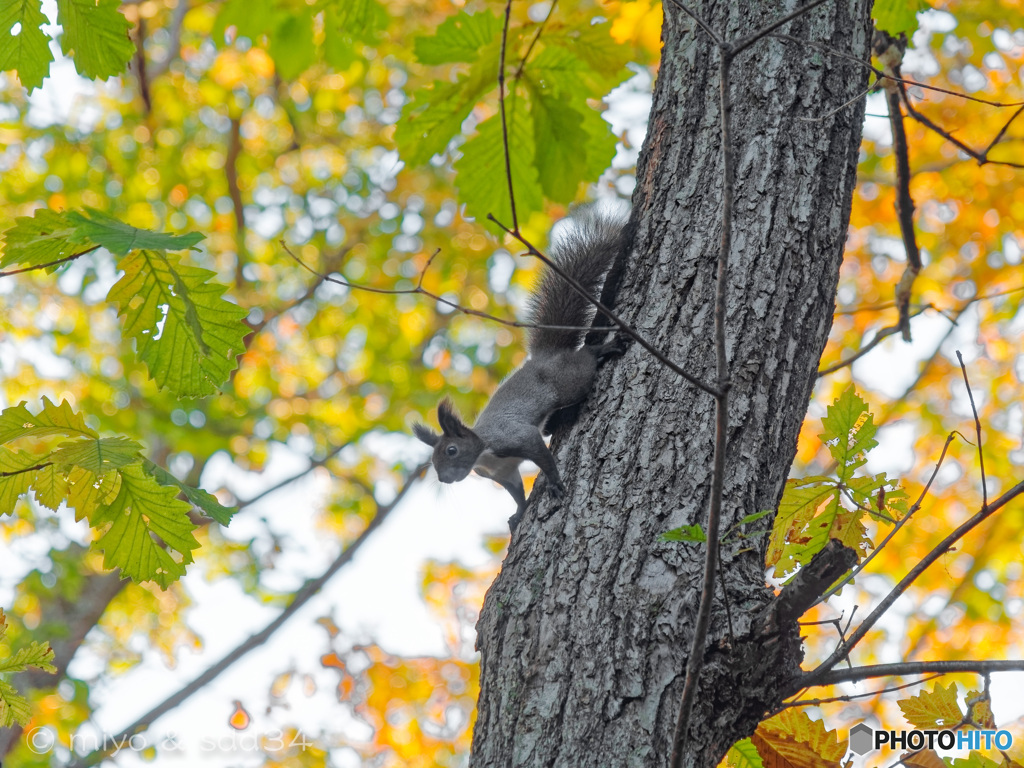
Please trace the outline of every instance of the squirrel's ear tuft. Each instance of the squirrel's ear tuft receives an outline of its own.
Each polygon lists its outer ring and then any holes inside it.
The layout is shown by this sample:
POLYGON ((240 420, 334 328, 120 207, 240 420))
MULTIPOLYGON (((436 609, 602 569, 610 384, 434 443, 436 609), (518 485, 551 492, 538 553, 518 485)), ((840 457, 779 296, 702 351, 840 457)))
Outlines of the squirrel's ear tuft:
POLYGON ((435 447, 441 436, 436 433, 423 424, 414 424, 413 429, 414 435, 421 441, 430 446, 435 447))
POLYGON ((464 437, 468 435, 469 429, 463 422, 455 409, 454 405, 450 399, 446 397, 438 404, 438 418, 443 434, 450 437, 464 437))

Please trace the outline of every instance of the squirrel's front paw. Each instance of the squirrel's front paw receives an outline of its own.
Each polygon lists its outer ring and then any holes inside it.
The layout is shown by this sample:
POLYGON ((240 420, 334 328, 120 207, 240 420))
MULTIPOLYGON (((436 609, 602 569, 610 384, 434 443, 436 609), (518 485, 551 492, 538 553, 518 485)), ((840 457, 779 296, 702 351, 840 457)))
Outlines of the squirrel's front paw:
POLYGON ((556 499, 562 499, 565 494, 565 489, 561 482, 550 482, 549 480, 548 485, 549 492, 552 497, 556 499))

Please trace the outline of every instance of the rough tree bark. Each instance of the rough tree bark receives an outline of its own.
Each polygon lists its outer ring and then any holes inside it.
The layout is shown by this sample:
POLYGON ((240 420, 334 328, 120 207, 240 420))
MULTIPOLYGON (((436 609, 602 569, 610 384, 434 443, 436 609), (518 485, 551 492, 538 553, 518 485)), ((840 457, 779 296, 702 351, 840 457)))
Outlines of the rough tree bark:
MULTIPOLYGON (((713 449, 714 401, 636 347, 604 369, 577 425, 555 451, 569 495, 560 503, 536 493, 513 538, 501 573, 487 595, 478 628, 482 678, 472 766, 667 766, 701 586, 703 547, 658 541, 659 533, 681 525, 706 522, 713 449)), ((736 177, 733 245, 728 278, 727 344, 731 385, 722 531, 744 515, 777 507, 831 322, 854 182, 864 101, 839 109, 866 87, 867 70, 849 60, 778 38, 762 40, 733 61, 732 93, 736 177)), ((717 49, 672 2, 665 2, 664 52, 634 196, 631 249, 616 302, 625 319, 701 379, 714 385, 713 314, 717 249, 721 238, 722 167, 717 49)), ((732 743, 748 734, 779 699, 802 659, 796 623, 771 636, 763 634, 763 610, 772 597, 764 582, 763 553, 731 546, 721 552, 735 638, 729 638, 724 604, 716 601, 684 766, 715 766, 732 743)), ((779 30, 867 60, 870 40, 870 0, 830 0, 779 30)), ((706 0, 691 7, 727 40, 748 34, 796 8, 794 0, 706 0)), ((753 525, 770 528, 769 517, 753 525)))

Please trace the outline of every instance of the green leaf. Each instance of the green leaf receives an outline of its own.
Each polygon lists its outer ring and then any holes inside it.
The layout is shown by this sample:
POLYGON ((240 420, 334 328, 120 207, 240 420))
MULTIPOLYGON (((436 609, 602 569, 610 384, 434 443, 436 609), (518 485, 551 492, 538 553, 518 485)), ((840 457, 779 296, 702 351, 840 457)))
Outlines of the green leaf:
POLYGON ((680 527, 661 534, 659 538, 663 541, 670 542, 680 542, 705 543, 707 538, 705 533, 700 525, 695 524, 680 527))
POLYGON ((41 401, 43 406, 38 414, 32 414, 28 409, 25 402, 3 410, 0 414, 0 444, 5 444, 14 440, 27 437, 44 437, 56 435, 80 436, 98 438, 97 434, 86 425, 83 415, 75 413, 68 401, 62 401, 58 406, 44 396, 41 401))
POLYGON ((550 199, 562 203, 569 203, 575 198, 580 182, 593 180, 587 178, 586 147, 589 137, 582 127, 583 117, 577 109, 570 105, 568 98, 560 98, 540 88, 532 88, 531 92, 535 145, 537 149, 535 163, 543 193, 550 199))
POLYGON ((110 437, 91 440, 82 440, 63 443, 47 458, 56 465, 67 471, 74 465, 99 476, 112 469, 118 469, 141 460, 142 445, 135 441, 124 437, 110 437))
POLYGON ((135 339, 138 357, 145 362, 158 385, 169 389, 180 396, 199 397, 214 393, 227 379, 238 363, 234 356, 244 351, 244 338, 250 329, 242 321, 248 312, 222 298, 226 287, 208 281, 215 275, 211 271, 179 264, 177 260, 157 251, 144 250, 125 257, 118 265, 126 273, 109 291, 107 299, 117 304, 119 313, 125 318, 124 334, 135 339))
POLYGON ((764 510, 762 511, 750 514, 742 518, 734 524, 736 527, 751 523, 769 515, 774 511, 770 510, 764 510))
MULTIPOLYGON (((54 657, 54 653, 47 643, 32 642, 29 646, 0 661, 0 673, 12 674, 25 671, 31 666, 51 673, 56 672, 56 668, 51 663, 54 657)), ((11 684, 0 678, 0 727, 8 728, 16 724, 25 725, 31 717, 31 711, 28 703, 11 684)), ((0 609, 0 640, 6 635, 6 617, 0 609)))
POLYGON ((746 738, 739 741, 731 747, 727 755, 728 765, 732 768, 765 768, 761 757, 750 738, 746 738))
POLYGON ((111 524, 95 545, 104 551, 104 566, 108 568, 119 567, 123 574, 137 581, 153 580, 164 588, 185 573, 185 564, 192 562, 192 553, 199 545, 192 533, 196 527, 187 516, 191 506, 175 498, 176 489, 159 485, 154 478, 145 473, 140 465, 129 465, 121 471, 121 484, 118 494, 108 507, 95 510, 90 514, 90 522, 95 527, 111 524), (172 557, 167 548, 177 552, 182 559, 179 563, 172 557))
POLYGON ((136 50, 129 36, 130 22, 119 12, 120 0, 57 0, 57 21, 62 26, 61 47, 63 52, 72 58, 79 73, 90 78, 105 79, 123 72, 136 50))
POLYGON ((174 250, 189 249, 205 238, 202 234, 190 233, 180 236, 137 229, 91 208, 86 208, 84 214, 74 211, 61 213, 41 207, 30 217, 20 217, 15 220, 15 226, 5 232, 5 248, 0 260, 0 268, 15 265, 36 267, 102 246, 117 255, 126 255, 130 250, 143 248, 174 250))
POLYGON ((57 670, 50 662, 54 659, 54 653, 47 643, 32 642, 28 647, 19 650, 7 658, 0 661, 0 673, 15 673, 24 671, 32 667, 51 673, 57 670))
POLYGON ((68 484, 63 472, 51 464, 38 470, 32 480, 32 488, 39 503, 51 510, 56 511, 61 505, 65 499, 68 491, 68 484))
POLYGON ((886 32, 895 37, 905 33, 909 40, 918 27, 917 13, 928 9, 929 5, 923 0, 875 0, 872 13, 876 28, 886 32))
POLYGON ((0 0, 0 71, 16 70, 21 84, 31 91, 41 86, 49 70, 53 57, 48 44, 49 40, 40 28, 47 20, 41 9, 39 0, 0 0), (21 24, 17 36, 12 33, 13 26, 21 24))
MULTIPOLYGON (((495 116, 483 123, 478 134, 463 146, 463 155, 455 164, 456 182, 467 213, 487 225, 487 214, 492 214, 506 226, 511 226, 511 211, 500 116, 495 116)), ((543 204, 541 190, 534 161, 535 150, 532 121, 522 108, 522 104, 511 101, 508 112, 509 122, 508 129, 511 170, 519 221, 525 221, 532 213, 540 210, 543 204)))
POLYGON ((435 35, 428 37, 417 37, 414 43, 414 52, 417 59, 423 64, 434 65, 457 62, 471 63, 477 60, 482 49, 495 41, 502 32, 502 20, 497 16, 486 11, 473 14, 460 13, 445 20, 436 30, 435 35))
POLYGON ((11 684, 4 680, 0 679, 0 727, 9 728, 16 724, 23 725, 31 719, 31 710, 28 703, 11 684))
POLYGON ((293 80, 313 64, 316 58, 316 51, 313 34, 313 18, 307 7, 303 12, 290 14, 285 17, 270 36, 268 51, 275 64, 279 76, 285 80, 293 80))
POLYGON ((35 467, 41 463, 36 456, 24 451, 13 451, 0 446, 0 516, 13 513, 16 503, 20 497, 28 492, 32 485, 37 470, 27 471, 30 467, 35 467))
POLYGON ((120 490, 121 480, 119 472, 111 470, 99 478, 94 474, 80 467, 73 467, 68 474, 69 488, 67 498, 67 505, 74 509, 76 520, 80 520, 90 517, 95 509, 103 505, 109 505, 116 497, 120 490))
POLYGON ((173 251, 191 249, 206 237, 193 231, 184 235, 174 235, 135 228, 97 210, 85 207, 85 214, 75 211, 71 211, 65 214, 68 221, 75 226, 77 235, 83 243, 87 241, 103 247, 116 256, 123 256, 134 250, 148 249, 173 251))
MULTIPOLYGON (((630 47, 619 44, 610 34, 611 22, 599 24, 584 23, 578 26, 571 26, 544 37, 554 61, 557 57, 554 52, 560 48, 579 60, 579 64, 573 64, 574 77, 579 78, 587 87, 589 98, 601 98, 632 75, 626 66, 630 61, 630 47)), ((546 59, 542 58, 540 66, 544 70, 546 59)))
POLYGON ((432 88, 419 93, 404 109, 395 131, 395 142, 407 163, 414 166, 424 164, 435 155, 444 152, 453 138, 461 134, 461 126, 474 107, 484 95, 496 87, 497 65, 497 56, 494 49, 481 54, 481 62, 472 68, 469 74, 460 76, 455 83, 435 82, 432 88))
POLYGON ((852 383, 832 405, 828 406, 826 415, 822 420, 824 431, 818 436, 827 446, 832 456, 838 465, 838 478, 845 483, 866 461, 865 454, 878 444, 874 437, 877 431, 866 402, 857 395, 852 383))
POLYGON ((30 217, 19 217, 15 219, 15 226, 4 233, 5 247, 0 259, 0 268, 16 265, 35 267, 69 257, 81 251, 87 250, 95 245, 82 237, 75 226, 68 221, 66 214, 41 207, 30 217))
POLYGON ((144 465, 146 469, 161 485, 179 488, 193 504, 200 509, 209 517, 222 525, 228 526, 233 515, 238 511, 236 507, 226 507, 220 504, 213 495, 202 489, 185 484, 161 467, 146 459, 144 465))
POLYGON ((795 570, 796 566, 805 564, 827 543, 832 526, 841 509, 838 490, 833 481, 826 477, 817 476, 798 480, 792 479, 787 481, 770 540, 765 562, 768 567, 774 566, 776 575, 780 577, 795 570))

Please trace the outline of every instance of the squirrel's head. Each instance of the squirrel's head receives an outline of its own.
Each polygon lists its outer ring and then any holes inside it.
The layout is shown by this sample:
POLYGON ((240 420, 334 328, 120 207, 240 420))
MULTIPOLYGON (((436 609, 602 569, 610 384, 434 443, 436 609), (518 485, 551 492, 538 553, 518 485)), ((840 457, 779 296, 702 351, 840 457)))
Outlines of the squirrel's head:
POLYGON ((414 435, 423 442, 433 447, 432 462, 440 480, 445 483, 457 482, 467 477, 485 447, 483 441, 463 422, 449 399, 445 397, 438 406, 438 419, 442 432, 440 436, 424 425, 418 424, 413 426, 414 435))

